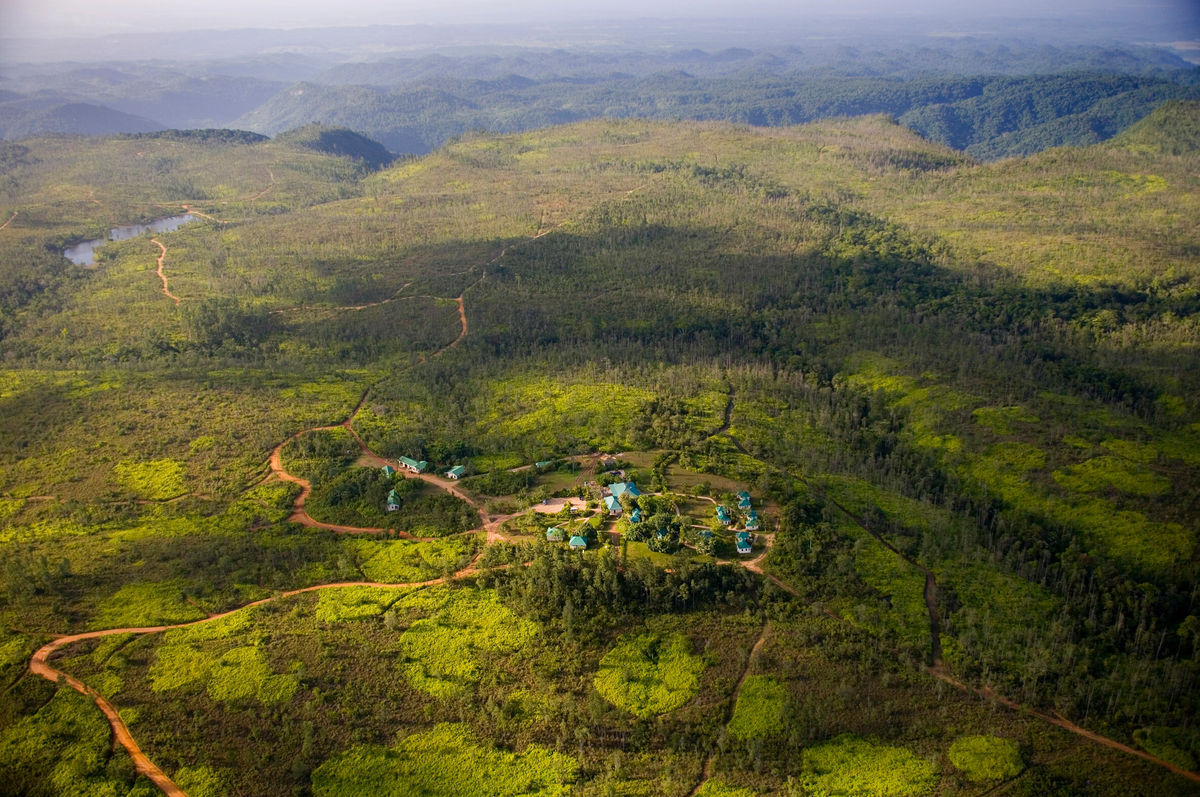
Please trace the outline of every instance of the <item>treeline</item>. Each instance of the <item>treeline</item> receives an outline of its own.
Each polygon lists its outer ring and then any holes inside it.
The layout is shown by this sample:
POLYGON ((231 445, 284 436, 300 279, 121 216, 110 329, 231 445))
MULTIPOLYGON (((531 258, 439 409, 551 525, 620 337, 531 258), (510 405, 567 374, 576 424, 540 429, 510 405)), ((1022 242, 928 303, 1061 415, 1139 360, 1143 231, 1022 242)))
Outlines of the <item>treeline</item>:
POLYGON ((505 549, 497 546, 489 547, 482 564, 489 565, 528 561, 528 565, 484 573, 484 583, 494 583, 502 596, 522 614, 546 623, 560 623, 567 631, 584 632, 608 627, 626 613, 649 614, 677 613, 718 606, 739 609, 756 609, 764 595, 763 579, 739 566, 698 563, 684 556, 669 569, 660 568, 643 558, 619 563, 615 553, 605 551, 596 556, 582 556, 559 545, 535 545, 505 549))

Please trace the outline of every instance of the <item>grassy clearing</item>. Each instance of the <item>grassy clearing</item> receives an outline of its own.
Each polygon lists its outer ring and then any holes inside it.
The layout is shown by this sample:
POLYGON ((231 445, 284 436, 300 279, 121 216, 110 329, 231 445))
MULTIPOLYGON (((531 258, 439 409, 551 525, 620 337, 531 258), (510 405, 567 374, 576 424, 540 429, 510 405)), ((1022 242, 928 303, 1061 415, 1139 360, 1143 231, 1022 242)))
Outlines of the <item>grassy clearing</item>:
POLYGON ((718 779, 713 779, 705 782, 697 793, 697 797, 755 797, 759 792, 753 789, 737 787, 729 785, 718 779))
POLYGON ((842 734, 831 741, 805 749, 802 754, 803 766, 802 786, 810 792, 817 794, 834 794, 849 797, 920 797, 931 793, 937 781, 935 765, 904 748, 884 745, 860 738, 852 734, 842 734))
POLYGON ((785 687, 770 676, 752 675, 746 678, 742 685, 732 717, 728 725, 728 733, 736 739, 745 740, 765 738, 779 732, 783 727, 787 701, 787 692, 785 687))
POLYGON ((336 589, 320 590, 315 615, 317 620, 324 623, 337 623, 370 619, 380 615, 406 593, 403 589, 352 586, 336 589))
POLYGON ((123 461, 114 465, 114 474, 121 486, 137 497, 149 500, 170 500, 186 493, 186 473, 183 463, 170 459, 160 459, 146 462, 123 461))
POLYGON ((1015 741, 987 735, 973 735, 958 738, 951 745, 948 754, 951 763, 965 774, 969 781, 978 782, 1008 779, 1020 774, 1025 768, 1018 745, 1015 741))
POLYGON ((94 624, 98 628, 136 627, 175 624, 204 618, 206 613, 185 601, 184 596, 185 583, 178 580, 161 582, 138 582, 126 585, 101 603, 94 624))
POLYGON ((399 646, 404 658, 399 668, 413 688, 439 698, 445 698, 463 694, 479 679, 485 657, 517 650, 531 640, 538 632, 536 624, 521 618, 501 603, 493 591, 438 588, 419 592, 403 601, 397 610, 429 612, 428 616, 412 623, 400 636, 399 646))
POLYGON ((1079 464, 1056 470, 1052 474, 1055 481, 1066 491, 1078 493, 1092 493, 1105 491, 1109 489, 1136 496, 1151 497, 1163 495, 1171 489, 1171 481, 1165 477, 1154 473, 1143 465, 1115 456, 1101 456, 1089 459, 1079 464))
POLYGON ((440 795, 447 797, 503 797, 522 795, 549 797, 569 794, 577 773, 577 766, 573 758, 533 744, 520 753, 507 752, 480 741, 469 727, 463 724, 441 723, 429 730, 403 738, 394 747, 361 746, 333 756, 316 769, 312 776, 313 793, 319 797, 412 797, 416 795, 440 795))
POLYGON ((385 583, 407 583, 424 581, 451 573, 466 565, 478 550, 483 541, 481 535, 466 535, 443 540, 429 542, 358 540, 356 547, 363 560, 360 569, 368 580, 385 583))
POLYGON ((602 657, 594 682, 598 692, 611 703, 641 718, 648 718, 669 712, 682 706, 695 696, 699 688, 699 678, 705 667, 704 659, 691 654, 691 642, 681 633, 660 634, 648 633, 624 639, 602 657))

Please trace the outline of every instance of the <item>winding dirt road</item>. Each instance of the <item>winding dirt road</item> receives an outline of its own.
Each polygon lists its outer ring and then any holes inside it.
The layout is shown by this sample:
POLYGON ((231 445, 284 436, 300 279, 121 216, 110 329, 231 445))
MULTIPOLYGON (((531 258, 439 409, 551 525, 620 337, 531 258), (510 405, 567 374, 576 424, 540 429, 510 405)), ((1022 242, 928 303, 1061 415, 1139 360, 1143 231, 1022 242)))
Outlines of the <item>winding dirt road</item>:
POLYGON ((162 282, 162 290, 163 294, 174 301, 177 306, 179 305, 181 300, 169 290, 168 281, 163 269, 164 260, 168 249, 159 241, 153 238, 150 240, 159 247, 160 253, 157 259, 157 265, 156 272, 162 282))
POLYGON ((17 211, 13 211, 9 219, 0 226, 0 230, 7 228, 12 221, 17 217, 18 213, 17 211))

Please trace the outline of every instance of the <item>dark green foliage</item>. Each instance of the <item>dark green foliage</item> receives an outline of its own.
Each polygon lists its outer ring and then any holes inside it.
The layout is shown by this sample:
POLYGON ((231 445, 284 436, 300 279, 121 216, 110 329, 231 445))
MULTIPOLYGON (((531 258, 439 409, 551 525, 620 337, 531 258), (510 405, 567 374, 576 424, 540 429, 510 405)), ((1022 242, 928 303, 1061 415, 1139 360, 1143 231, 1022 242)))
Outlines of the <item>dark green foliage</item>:
POLYGON ((376 170, 388 165, 394 160, 394 156, 379 143, 348 129, 325 127, 317 123, 278 134, 275 138, 282 143, 305 148, 332 155, 347 157, 360 162, 369 169, 376 170))

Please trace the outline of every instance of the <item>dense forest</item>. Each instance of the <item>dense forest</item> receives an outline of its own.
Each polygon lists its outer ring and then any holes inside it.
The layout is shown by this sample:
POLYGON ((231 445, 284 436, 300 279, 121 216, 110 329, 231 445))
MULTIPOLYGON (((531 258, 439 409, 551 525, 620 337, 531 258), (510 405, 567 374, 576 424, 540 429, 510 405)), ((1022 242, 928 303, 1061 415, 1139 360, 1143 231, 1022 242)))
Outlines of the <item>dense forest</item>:
POLYGON ((840 32, 827 40, 811 39, 803 46, 707 49, 673 44, 644 49, 589 47, 502 47, 493 52, 440 51, 407 55, 289 55, 285 70, 276 58, 168 63, 115 62, 11 65, 0 87, 0 137, 13 140, 41 133, 105 134, 179 128, 233 127, 274 135, 315 123, 360 131, 396 154, 426 154, 458 135, 480 131, 506 133, 597 118, 729 121, 760 126, 795 125, 835 116, 886 114, 925 137, 986 160, 1033 153, 1053 146, 1093 144, 1110 138, 1170 99, 1200 99, 1197 67, 1165 49, 1127 44, 1058 44, 985 36, 954 39, 909 34, 878 39, 840 32))
MULTIPOLYGON (((218 129, 91 138, 35 137, 0 147, 0 679, 0 777, 27 793, 153 794, 91 700, 28 670, 34 651, 60 634, 90 634, 47 655, 113 705, 146 755, 189 794, 379 794, 398 781, 431 793, 753 795, 1197 794, 1200 707, 1200 411, 1199 102, 1169 98, 1191 88, 1184 72, 1134 78, 1080 72, 1032 87, 1021 77, 907 82, 888 113, 800 125, 605 119, 502 135, 461 133, 427 156, 392 161, 363 135, 318 126, 271 138, 218 129), (1034 150, 1035 127, 1088 113, 1120 120, 1089 144, 989 162, 1000 137, 1034 150), (189 211, 190 224, 101 246, 94 267, 73 266, 61 250, 116 226, 189 211), (763 517, 752 559, 736 554, 715 510, 742 491, 763 517), (597 509, 596 482, 615 472, 652 494, 635 499, 647 526, 597 509), (429 465, 422 478, 380 470, 403 457, 429 465), (937 126, 954 147, 915 135, 905 124, 937 126), (1122 96, 1160 106, 1135 124, 1122 96)), ((888 97, 883 77, 823 99, 820 113, 869 110, 856 96, 888 97)), ((698 91, 697 78, 680 76, 657 91, 698 91)))

